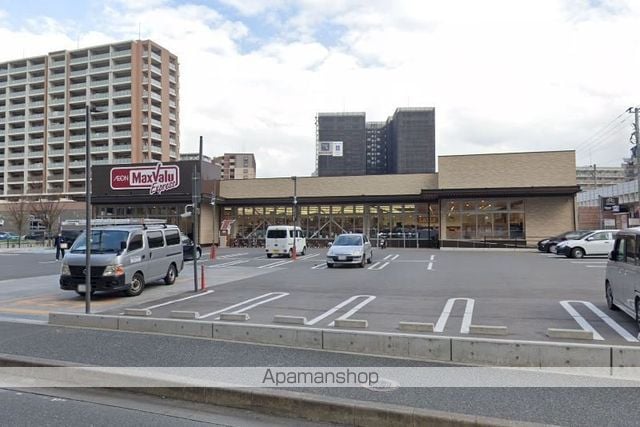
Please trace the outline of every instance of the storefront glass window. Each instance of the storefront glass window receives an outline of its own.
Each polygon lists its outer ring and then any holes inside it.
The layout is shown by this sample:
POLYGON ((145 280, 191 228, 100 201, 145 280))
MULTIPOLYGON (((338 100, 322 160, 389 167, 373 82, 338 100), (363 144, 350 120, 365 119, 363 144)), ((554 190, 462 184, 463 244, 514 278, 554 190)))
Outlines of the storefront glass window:
POLYGON ((524 200, 492 199, 479 199, 459 201, 450 200, 445 202, 446 212, 446 239, 515 239, 520 240, 525 238, 525 229, 524 200))

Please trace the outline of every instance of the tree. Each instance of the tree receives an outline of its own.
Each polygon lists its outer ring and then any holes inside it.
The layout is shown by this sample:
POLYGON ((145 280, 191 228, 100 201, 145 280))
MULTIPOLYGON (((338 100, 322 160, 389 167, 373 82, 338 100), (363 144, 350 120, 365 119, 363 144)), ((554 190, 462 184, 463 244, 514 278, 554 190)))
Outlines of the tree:
POLYGON ((30 214, 29 211, 29 206, 28 202, 22 199, 20 201, 9 204, 8 214, 10 218, 15 225, 19 236, 18 242, 18 246, 21 246, 21 240, 25 230, 27 226, 27 222, 30 214))
POLYGON ((41 199, 32 205, 31 209, 31 213, 36 218, 40 220, 46 231, 46 239, 50 239, 53 233, 53 229, 58 225, 64 207, 60 200, 45 200, 41 199))

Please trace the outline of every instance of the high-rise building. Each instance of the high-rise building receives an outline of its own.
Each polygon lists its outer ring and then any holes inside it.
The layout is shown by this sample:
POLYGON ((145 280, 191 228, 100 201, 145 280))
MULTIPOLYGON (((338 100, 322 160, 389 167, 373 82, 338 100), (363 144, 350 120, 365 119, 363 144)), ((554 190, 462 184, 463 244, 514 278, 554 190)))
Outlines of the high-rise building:
POLYGON ((321 155, 317 148, 317 176, 335 176, 418 173, 435 173, 435 108, 399 108, 384 122, 366 122, 365 113, 318 113, 316 120, 316 137, 317 147, 322 142, 332 142, 341 141, 343 145, 343 156, 321 155))
POLYGON ((256 165, 255 158, 253 153, 225 153, 223 156, 215 157, 212 163, 220 165, 221 169, 221 174, 220 178, 225 180, 240 179, 252 179, 256 178, 256 165))
POLYGON ((625 167, 618 167, 596 166, 595 168, 592 166, 580 166, 576 168, 576 176, 577 184, 580 186, 581 190, 587 190, 616 184, 634 179, 635 177, 628 178, 625 173, 625 167))
POLYGON ((341 157, 317 156, 318 168, 318 176, 325 176, 366 175, 366 132, 365 113, 319 113, 316 118, 317 134, 317 141, 341 141, 343 145, 341 157))
POLYGON ((119 164, 179 160, 179 67, 177 57, 154 42, 136 40, 74 50, 52 52, 47 55, 0 63, 0 199, 10 200, 25 196, 60 196, 71 197, 84 194, 87 108, 90 112, 90 147, 92 164, 119 164))

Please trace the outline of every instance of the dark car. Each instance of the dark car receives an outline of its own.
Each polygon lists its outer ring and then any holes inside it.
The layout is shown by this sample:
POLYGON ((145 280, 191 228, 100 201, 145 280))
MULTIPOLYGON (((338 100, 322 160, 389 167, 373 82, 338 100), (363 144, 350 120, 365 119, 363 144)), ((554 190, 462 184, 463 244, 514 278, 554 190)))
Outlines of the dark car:
POLYGON ((557 236, 554 236, 547 239, 544 239, 538 242, 537 247, 539 251, 548 253, 555 252, 557 244, 563 241, 570 240, 580 239, 593 230, 578 230, 576 231, 569 231, 557 236))
MULTIPOLYGON (((183 248, 183 257, 185 261, 193 260, 193 252, 194 242, 186 235, 181 233, 182 244, 183 248)), ((200 259, 202 252, 201 248, 199 245, 196 247, 197 259, 200 259)))

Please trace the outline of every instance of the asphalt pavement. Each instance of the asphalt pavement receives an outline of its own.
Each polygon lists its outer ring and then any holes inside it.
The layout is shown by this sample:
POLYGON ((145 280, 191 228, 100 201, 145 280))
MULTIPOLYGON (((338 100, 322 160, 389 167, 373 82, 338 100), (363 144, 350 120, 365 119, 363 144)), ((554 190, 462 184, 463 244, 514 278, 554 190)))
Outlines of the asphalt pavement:
MULTIPOLYGON (((412 367, 446 366, 448 365, 389 358, 336 353, 161 335, 107 331, 0 322, 0 347, 4 353, 103 366, 168 366, 211 367, 272 366, 276 367, 309 366, 355 367, 359 366, 412 367)), ((574 426, 621 426, 638 425, 637 404, 640 399, 640 391, 636 388, 533 388, 524 382, 517 388, 429 388, 399 388, 384 392, 361 388, 332 388, 296 389, 301 392, 369 401, 516 420, 574 426)))

